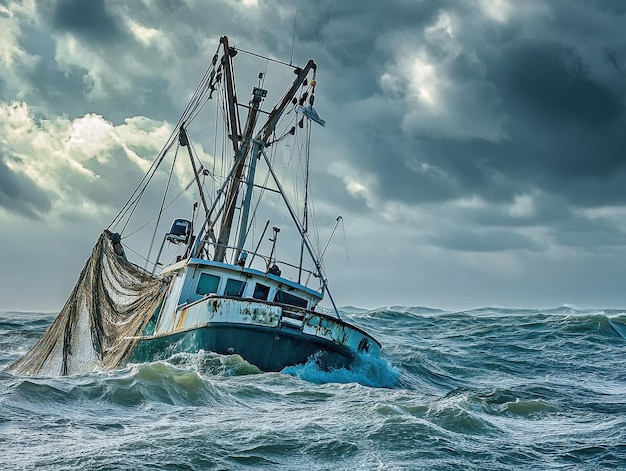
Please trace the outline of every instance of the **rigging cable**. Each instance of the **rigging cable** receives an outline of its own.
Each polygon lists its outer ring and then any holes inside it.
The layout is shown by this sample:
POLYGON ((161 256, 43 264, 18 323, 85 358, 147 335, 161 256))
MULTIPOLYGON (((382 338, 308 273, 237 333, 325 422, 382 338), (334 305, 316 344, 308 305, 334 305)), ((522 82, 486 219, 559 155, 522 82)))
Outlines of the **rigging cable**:
POLYGON ((342 217, 342 228, 344 240, 344 244, 346 253, 346 258, 348 266, 349 268, 350 264, 350 261, 348 251, 348 247, 345 230, 345 224, 342 217))
MULTIPOLYGON (((148 262, 156 235, 163 210, 164 209, 165 201, 171 180, 171 178, 174 172, 174 167, 177 159, 178 151, 180 147, 178 145, 172 162, 172 166, 169 174, 162 201, 160 210, 158 214, 157 220, 155 224, 155 228, 151 240, 146 258, 147 259, 145 269, 147 269, 148 262)), ((155 270, 156 268, 156 262, 155 264, 155 270)))
MULTIPOLYGON (((134 212, 149 183, 153 177, 164 158, 171 148, 175 141, 170 137, 164 148, 153 162, 148 170, 144 175, 135 189, 125 204, 120 210, 116 216, 111 222, 107 228, 110 229, 120 223, 127 213, 130 211, 129 220, 134 212)), ((128 220, 123 227, 121 233, 125 230, 128 220)))
MULTIPOLYGON (((302 237, 305 241, 305 245, 314 264, 325 292, 328 296, 328 298, 332 305, 335 313, 335 314, 339 320, 341 317, 328 286, 327 281, 319 261, 316 257, 306 234, 302 237)), ((288 199, 269 161, 269 159, 263 149, 261 149, 260 153, 264 158, 268 166, 268 168, 285 204, 293 222, 296 226, 300 233, 302 233, 302 229, 299 220, 288 199)))
MULTIPOLYGON (((157 213, 153 214, 149 219, 140 225, 130 233, 125 235, 124 239, 129 239, 147 226, 153 221, 155 220, 158 215, 158 211, 157 213)), ((170 207, 192 186, 195 181, 195 177, 193 177, 185 187, 171 200, 167 203, 163 209, 166 210, 170 207)), ((204 168, 202 167, 197 170, 200 174, 204 168)), ((204 179, 204 173, 203 176, 204 179)))
POLYGON ((130 251, 140 258, 146 261, 146 264, 148 264, 149 260, 139 253, 131 248, 131 247, 125 244, 124 245, 125 250, 129 250, 130 251))
POLYGON ((207 77, 214 77, 211 73, 215 71, 216 60, 219 50, 219 45, 212 61, 196 89, 192 98, 187 105, 172 132, 165 145, 152 163, 150 167, 130 196, 125 204, 106 229, 110 229, 120 223, 128 213, 128 217, 121 231, 123 233, 136 209, 139 202, 156 171, 175 142, 178 130, 182 122, 189 121, 190 114, 190 110, 197 108, 198 99, 206 93, 207 83, 209 87, 211 78, 207 81, 207 77))
POLYGON ((297 8, 295 11, 294 19, 294 23, 292 39, 292 44, 291 51, 290 62, 289 64, 291 65, 293 61, 293 57, 295 45, 296 26, 297 14, 297 8))
MULTIPOLYGON (((215 122, 214 140, 213 163, 213 173, 215 176, 216 170, 217 147, 218 133, 218 127, 219 129, 218 122, 219 121, 216 117, 215 122)), ((216 111, 215 116, 217 117, 219 109, 219 100, 216 100, 216 111)))
POLYGON ((322 252, 321 257, 323 257, 330 243, 339 224, 342 220, 342 216, 337 216, 335 225, 327 242, 322 252))
POLYGON ((307 128, 305 151, 305 186, 304 193, 303 216, 303 234, 301 242, 298 280, 299 284, 301 280, 304 252, 304 235, 308 233, 309 220, 308 215, 309 182, 310 149, 311 127, 308 123, 307 128))

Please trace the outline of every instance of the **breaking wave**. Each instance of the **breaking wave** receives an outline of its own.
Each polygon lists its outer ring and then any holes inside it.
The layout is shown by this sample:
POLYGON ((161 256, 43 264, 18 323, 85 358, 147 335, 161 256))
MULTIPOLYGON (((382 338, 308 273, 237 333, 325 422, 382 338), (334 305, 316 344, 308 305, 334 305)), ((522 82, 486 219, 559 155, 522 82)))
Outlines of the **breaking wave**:
POLYGON ((321 369, 318 363, 314 357, 310 358, 305 364, 292 366, 284 368, 281 372, 315 384, 334 383, 358 383, 365 386, 372 387, 392 388, 398 385, 401 377, 401 371, 395 367, 385 358, 374 358, 370 356, 359 354, 349 369, 343 368, 328 370, 321 369))

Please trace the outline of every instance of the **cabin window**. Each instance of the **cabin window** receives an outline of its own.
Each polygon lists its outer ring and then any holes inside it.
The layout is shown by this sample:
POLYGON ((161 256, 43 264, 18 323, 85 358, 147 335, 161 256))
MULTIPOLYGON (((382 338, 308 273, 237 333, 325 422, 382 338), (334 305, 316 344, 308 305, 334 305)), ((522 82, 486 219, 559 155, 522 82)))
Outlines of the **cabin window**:
POLYGON ((234 279, 228 279, 226 285, 224 295, 229 296, 242 296, 246 285, 245 281, 242 281, 234 279))
POLYGON ((270 288, 271 287, 258 283, 257 283, 254 290, 253 297, 253 298, 263 300, 267 300, 269 294, 270 288))
POLYGON ((204 295, 213 293, 217 293, 220 281, 220 277, 211 274, 201 273, 199 281, 196 289, 196 293, 200 295, 204 295))
POLYGON ((290 305, 303 308, 306 308, 308 302, 307 300, 291 294, 285 291, 278 289, 274 298, 274 302, 276 302, 290 305))

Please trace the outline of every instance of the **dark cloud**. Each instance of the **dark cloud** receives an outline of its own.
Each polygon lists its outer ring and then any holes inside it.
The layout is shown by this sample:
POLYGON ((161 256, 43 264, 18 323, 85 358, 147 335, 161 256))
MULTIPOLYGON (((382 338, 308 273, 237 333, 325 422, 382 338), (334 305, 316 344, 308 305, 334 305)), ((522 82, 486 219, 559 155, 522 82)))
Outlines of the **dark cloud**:
POLYGON ((421 29, 434 19, 435 15, 450 2, 409 2, 401 0, 394 0, 383 2, 372 2, 366 6, 359 0, 338 1, 326 0, 318 2, 304 2, 298 6, 297 34, 299 41, 315 43, 326 48, 327 56, 342 67, 355 67, 359 69, 365 64, 383 63, 387 57, 380 52, 387 52, 394 47, 394 37, 384 37, 391 32, 395 35, 401 34, 403 30, 414 31, 421 29))
MULTIPOLYGON (((96 111, 117 124, 122 123, 128 116, 141 115, 150 116, 155 119, 170 119, 179 112, 180 106, 162 98, 167 87, 166 79, 155 75, 138 80, 131 93, 123 93, 123 99, 113 99, 108 96, 89 96, 85 81, 85 71, 77 67, 61 67, 55 60, 55 44, 49 38, 47 33, 27 24, 22 27, 23 33, 20 39, 20 45, 27 53, 40 59, 31 68, 22 73, 25 82, 30 85, 25 94, 32 107, 55 115, 62 114, 72 119, 96 111)), ((116 48, 112 48, 112 55, 117 57, 116 48)), ((137 56, 141 54, 139 49, 137 56)))
MULTIPOLYGON (((211 56, 197 41, 211 31, 215 34, 230 33, 237 45, 272 51, 273 56, 284 58, 290 53, 292 20, 297 10, 296 55, 317 57, 326 96, 348 112, 353 104, 382 96, 378 78, 402 55, 422 46, 433 61, 448 59, 441 71, 457 91, 445 90, 449 112, 468 119, 450 123, 439 134, 415 121, 400 134, 404 117, 417 106, 405 95, 379 102, 369 116, 361 114, 355 121, 363 126, 353 138, 355 154, 341 156, 379 179, 375 190, 379 198, 413 204, 452 200, 475 194, 491 202, 512 202, 516 195, 536 189, 575 200, 576 204, 598 205, 622 200, 612 189, 621 183, 623 136, 623 88, 616 85, 624 65, 623 35, 615 26, 614 18, 620 3, 556 2, 550 5, 553 22, 524 9, 505 22, 494 22, 474 7, 453 2, 408 2, 399 0, 365 5, 361 2, 300 2, 291 10, 278 2, 268 2, 258 9, 236 9, 235 5, 211 3, 204 8, 163 0, 150 7, 132 8, 124 4, 59 0, 50 15, 54 29, 67 31, 104 47, 98 52, 112 64, 122 47, 142 64, 159 59, 153 46, 141 46, 125 29, 123 17, 167 34, 183 65, 187 59, 211 56), (454 34, 462 47, 451 56, 443 41, 426 41, 425 32, 444 11, 455 15, 454 34), (485 119, 484 126, 501 126, 501 138, 470 137, 461 130, 485 119), (603 59, 591 58, 583 39, 594 31, 603 59), (232 15, 236 10, 238 21, 246 19, 247 28, 240 28, 232 15), (599 70, 598 60, 613 71, 599 70), (605 177, 616 182, 607 187, 605 177), (532 23, 532 40, 527 28, 532 23)), ((135 91, 121 103, 93 98, 90 104, 116 122, 133 111, 160 119, 173 114, 176 107, 171 98, 163 100, 167 77, 135 79, 135 91)), ((47 102, 75 109, 70 93, 81 76, 42 63, 31 79, 47 102)), ((329 122, 348 133, 355 119, 332 109, 326 112, 329 122)))
POLYGON ((505 230, 497 230, 468 232, 461 230, 449 232, 443 234, 439 233, 432 237, 430 241, 433 245, 444 248, 458 251, 479 252, 497 252, 522 249, 534 252, 538 252, 543 251, 547 248, 545 244, 540 244, 525 236, 505 230))
POLYGON ((573 217, 558 222, 552 226, 552 231, 555 242, 562 246, 567 246, 574 247, 578 250, 587 251, 594 253, 602 252, 606 247, 621 247, 626 246, 626 233, 612 221, 608 219, 596 218, 590 223, 589 219, 573 217))
MULTIPOLYGON (((288 61, 291 55, 293 20, 297 8, 294 63, 302 63, 313 57, 319 65, 316 107, 328 127, 314 130, 315 171, 312 176, 318 211, 331 228, 337 213, 359 226, 357 259, 368 260, 378 252, 380 259, 375 268, 385 270, 394 285, 382 289, 413 294, 415 278, 449 298, 448 281, 475 298, 492 286, 516 300, 519 283, 544 293, 542 299, 554 299, 546 286, 561 275, 565 286, 554 291, 566 295, 570 286, 582 286, 587 277, 611 281, 596 253, 611 254, 611 277, 624 267, 620 206, 626 204, 626 115, 626 31, 624 27, 625 2, 584 0, 468 2, 442 0, 368 2, 359 0, 286 2, 270 0, 251 7, 235 2, 162 0, 142 2, 59 0, 37 3, 39 21, 21 21, 20 46, 38 61, 11 67, 28 85, 16 98, 8 78, 0 77, 4 101, 24 100, 47 116, 80 117, 92 111, 117 124, 137 114, 174 123, 215 50, 214 40, 226 33, 237 47, 288 61), (462 264, 462 252, 491 261, 507 259, 501 267, 482 278, 462 264), (426 275, 412 268, 426 246, 441 254, 426 275), (417 98, 416 88, 424 84, 436 88, 438 106, 431 109, 417 98), (68 34, 79 40, 73 58, 58 56, 68 34), (411 68, 417 58, 433 68, 431 77, 421 77, 411 68), (591 218, 587 209, 617 206, 616 211, 591 218), (560 249, 577 254, 565 261, 547 257, 560 249), (346 185, 351 179, 367 188, 362 194, 346 185), (520 197, 528 198, 528 208, 516 208, 520 197), (154 39, 143 37, 133 27, 154 34, 154 39), (477 201, 476 206, 457 205, 461 200, 477 201), (388 207, 399 208, 396 215, 384 214, 388 207)), ((137 168, 129 169, 121 148, 113 149, 111 164, 92 158, 82 164, 107 184, 90 184, 74 174, 66 183, 87 201, 112 211, 140 177, 137 168)), ((33 218, 50 208, 45 193, 0 161, 0 205, 33 218)), ((243 54, 235 58, 254 78, 265 62, 246 65, 243 54)), ((238 90, 241 103, 247 101, 248 85, 238 90)), ((355 285, 353 276, 345 276, 346 291, 355 285)))
POLYGON ((597 10, 608 13, 614 15, 626 15, 626 4, 621 0, 604 0, 600 2, 596 0, 582 0, 582 4, 589 7, 593 10, 597 10))
POLYGON ((185 8, 185 3, 181 0, 156 0, 155 3, 161 13, 167 14, 171 14, 181 9, 185 8))
MULTIPOLYGON (((22 72, 23 81, 29 85, 24 92, 24 98, 29 101, 32 107, 53 115, 64 114, 71 118, 81 116, 90 111, 85 105, 86 101, 83 95, 77 92, 83 89, 83 73, 77 69, 71 70, 61 70, 54 59, 55 52, 54 43, 50 40, 48 35, 30 25, 24 25, 20 45, 29 54, 40 59, 31 68, 22 72)), ((6 93, 11 93, 7 89, 6 93)))
POLYGON ((508 118, 505 129, 509 136, 507 142, 490 146, 486 155, 490 166, 518 183, 524 182, 549 193, 563 196, 574 204, 593 206, 626 202, 623 192, 615 191, 617 187, 626 184, 625 163, 623 152, 626 142, 623 95, 616 87, 618 76, 603 78, 595 76, 579 54, 558 44, 520 44, 507 51, 503 58, 490 64, 495 82, 498 86, 508 118))
POLYGON ((521 44, 513 48, 509 49, 497 65, 491 64, 500 69, 496 74, 504 76, 502 80, 496 82, 504 92, 512 95, 512 109, 519 107, 527 107, 528 113, 534 116, 539 126, 556 122, 576 127, 587 128, 591 131, 605 129, 622 116, 624 106, 621 102, 621 96, 608 85, 590 77, 590 71, 575 50, 567 49, 557 44, 521 44))
POLYGON ((124 33, 116 18, 109 13, 104 0, 92 0, 88 1, 76 0, 59 0, 53 7, 50 18, 52 26, 58 30, 71 33, 82 39, 90 42, 115 41, 124 33))
POLYGON ((573 209, 566 199, 543 192, 526 195, 528 203, 527 212, 518 212, 512 211, 510 206, 495 208, 491 205, 478 208, 462 208, 456 216, 467 223, 472 222, 479 226, 506 228, 512 230, 517 227, 541 227, 558 225, 563 221, 570 221, 573 217, 573 209))
MULTIPOLYGON (((475 16, 467 18, 468 23, 481 21, 485 28, 461 31, 464 49, 445 68, 446 78, 456 84, 478 81, 495 92, 496 101, 478 100, 488 106, 496 106, 504 136, 497 139, 455 137, 451 127, 442 129, 449 134, 436 135, 427 128, 421 133, 418 121, 411 132, 397 137, 395 123, 379 122, 380 134, 363 133, 359 164, 370 170, 380 180, 377 189, 381 198, 416 204, 456 199, 464 196, 477 195, 490 202, 512 202, 516 195, 537 189, 570 200, 573 204, 590 207, 625 202, 626 193, 617 189, 626 185, 623 151, 626 147, 624 104, 623 62, 616 53, 606 54, 603 60, 590 56, 583 38, 571 37, 572 23, 580 21, 602 38, 600 49, 607 51, 623 50, 624 32, 601 29, 614 20, 601 11, 592 11, 597 17, 595 24, 583 18, 591 13, 581 9, 577 15, 559 15, 562 4, 555 4, 555 13, 564 32, 560 39, 548 23, 537 35, 551 38, 547 40, 531 40, 523 34, 522 26, 528 27, 525 17, 501 26, 475 16), (500 39, 501 45, 491 42, 495 38, 500 39)), ((476 104, 459 100, 449 103, 453 111, 468 118, 466 122, 449 126, 472 126, 482 110, 473 110, 467 106, 476 104)), ((419 45, 417 33, 406 38, 419 45)), ((465 92, 473 93, 480 88, 473 87, 465 92)), ((539 20, 535 28, 545 26, 539 20)))
POLYGON ((0 152, 0 206, 11 212, 33 219, 39 218, 43 214, 51 208, 51 203, 46 194, 32 181, 14 172, 7 166, 4 153, 0 152))

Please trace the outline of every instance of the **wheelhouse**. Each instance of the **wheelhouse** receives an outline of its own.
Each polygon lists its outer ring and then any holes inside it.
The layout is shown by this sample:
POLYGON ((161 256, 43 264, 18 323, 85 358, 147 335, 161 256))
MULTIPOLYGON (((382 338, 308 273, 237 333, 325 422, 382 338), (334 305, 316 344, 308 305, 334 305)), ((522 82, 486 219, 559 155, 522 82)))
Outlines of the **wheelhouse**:
POLYGON ((308 310, 313 310, 323 297, 322 293, 277 275, 262 272, 255 269, 202 259, 192 258, 168 267, 164 272, 178 271, 174 286, 179 285, 180 294, 178 298, 178 306, 193 303, 207 296, 217 296, 254 299, 262 301, 266 301, 308 310))

